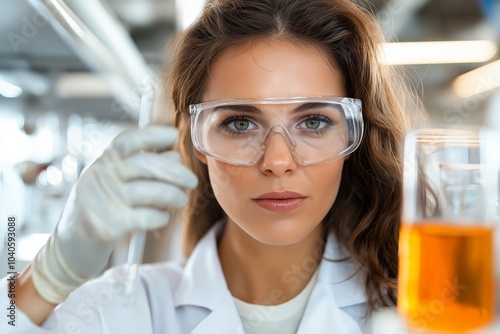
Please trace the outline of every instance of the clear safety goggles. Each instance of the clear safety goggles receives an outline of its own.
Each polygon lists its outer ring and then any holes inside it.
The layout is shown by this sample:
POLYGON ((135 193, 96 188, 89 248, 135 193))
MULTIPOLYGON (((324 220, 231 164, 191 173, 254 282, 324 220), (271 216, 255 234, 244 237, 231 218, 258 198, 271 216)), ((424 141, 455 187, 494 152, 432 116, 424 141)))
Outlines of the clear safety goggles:
POLYGON ((276 134, 280 134, 285 139, 294 158, 299 164, 306 165, 318 164, 338 159, 352 153, 360 144, 363 132, 362 104, 359 99, 340 97, 295 97, 291 98, 235 99, 217 100, 190 105, 191 129, 192 140, 196 149, 202 153, 224 162, 236 165, 249 166, 255 165, 264 154, 268 141, 276 134))

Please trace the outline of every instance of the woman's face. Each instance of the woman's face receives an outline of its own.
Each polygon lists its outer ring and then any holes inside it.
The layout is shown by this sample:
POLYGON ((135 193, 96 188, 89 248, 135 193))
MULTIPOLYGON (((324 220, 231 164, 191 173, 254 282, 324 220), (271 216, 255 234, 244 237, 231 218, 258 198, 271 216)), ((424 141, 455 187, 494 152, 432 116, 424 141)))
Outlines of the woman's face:
MULTIPOLYGON (((295 161, 289 147, 281 134, 276 133, 268 139, 264 155, 255 166, 237 166, 222 162, 197 152, 198 158, 207 164, 211 183, 215 196, 228 217, 230 223, 235 223, 250 236, 263 243, 273 245, 287 245, 295 243, 303 239, 317 228, 335 200, 339 187, 344 158, 320 165, 302 166, 295 161)), ((341 74, 333 67, 325 54, 312 45, 292 43, 273 39, 264 39, 257 42, 238 45, 225 50, 214 62, 204 89, 203 101, 207 101, 228 98, 246 98, 253 99, 274 97, 323 96, 346 96, 341 74)))

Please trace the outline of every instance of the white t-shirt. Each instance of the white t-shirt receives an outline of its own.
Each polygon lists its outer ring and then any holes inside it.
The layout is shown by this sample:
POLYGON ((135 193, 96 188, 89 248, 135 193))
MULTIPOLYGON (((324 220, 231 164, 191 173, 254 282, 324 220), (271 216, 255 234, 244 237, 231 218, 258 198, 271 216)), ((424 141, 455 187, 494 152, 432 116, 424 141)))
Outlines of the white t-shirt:
POLYGON ((276 334, 274 333, 289 334, 296 333, 305 310, 308 300, 316 281, 318 271, 316 271, 304 289, 294 298, 284 303, 276 305, 262 305, 250 304, 233 297, 236 307, 242 321, 246 334, 276 334))

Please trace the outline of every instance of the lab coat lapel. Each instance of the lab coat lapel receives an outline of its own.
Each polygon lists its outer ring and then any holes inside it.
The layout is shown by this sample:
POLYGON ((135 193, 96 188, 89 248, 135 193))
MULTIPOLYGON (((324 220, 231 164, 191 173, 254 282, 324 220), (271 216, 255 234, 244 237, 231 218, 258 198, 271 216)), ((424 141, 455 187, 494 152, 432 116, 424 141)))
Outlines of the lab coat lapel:
POLYGON ((226 334, 244 334, 243 326, 224 277, 217 250, 217 236, 223 226, 223 223, 218 223, 200 240, 185 266, 179 285, 174 296, 176 306, 184 306, 188 305, 202 307, 209 310, 208 315, 192 330, 191 334, 205 334, 209 333, 226 334))
POLYGON ((364 285, 366 276, 364 269, 355 266, 350 258, 350 254, 338 240, 335 234, 331 233, 326 244, 323 258, 320 264, 319 270, 318 281, 325 283, 333 295, 336 303, 337 307, 341 308, 362 303, 367 302, 367 297, 364 285))
POLYGON ((193 329, 192 334, 205 334, 209 333, 226 334, 245 334, 243 326, 231 295, 228 290, 221 303, 216 306, 214 310, 193 329))
POLYGON ((180 281, 174 296, 175 307, 189 305, 202 307, 213 310, 220 304, 224 296, 228 291, 227 286, 218 255, 217 248, 217 235, 223 225, 217 224, 200 240, 188 260, 183 271, 180 281))
POLYGON ((341 334, 361 334, 362 332, 359 326, 354 319, 344 312, 336 303, 335 296, 331 287, 326 283, 318 281, 311 295, 307 306, 298 330, 296 334, 308 334, 312 333, 319 334, 328 334, 332 333, 341 334))
POLYGON ((337 261, 330 261, 349 258, 349 254, 337 239, 333 233, 328 238, 325 248, 324 257, 320 264, 318 279, 309 299, 305 312, 298 330, 297 334, 306 334, 310 333, 321 334, 332 333, 332 331, 338 334, 359 334, 363 332, 357 322, 350 316, 341 309, 341 308, 367 302, 364 286, 364 271, 356 269, 351 260, 337 261))

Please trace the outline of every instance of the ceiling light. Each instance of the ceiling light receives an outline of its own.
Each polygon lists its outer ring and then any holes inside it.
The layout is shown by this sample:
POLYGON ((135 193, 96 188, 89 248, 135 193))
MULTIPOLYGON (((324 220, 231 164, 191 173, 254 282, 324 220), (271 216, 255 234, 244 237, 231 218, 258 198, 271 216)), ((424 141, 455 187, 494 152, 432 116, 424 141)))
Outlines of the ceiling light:
POLYGON ((489 91, 496 88, 500 87, 500 60, 498 60, 475 69, 471 71, 461 75, 454 80, 452 84, 452 88, 455 93, 462 98, 466 98, 489 91))
POLYGON ((81 72, 74 72, 70 73, 65 73, 59 76, 56 82, 55 89, 55 93, 59 96, 65 98, 96 98, 109 97, 113 95, 113 91, 108 78, 103 75, 93 73, 81 72))
POLYGON ((384 63, 390 65, 428 64, 474 63, 487 61, 494 57, 497 52, 497 48, 494 42, 486 40, 478 40, 474 41, 450 41, 428 42, 410 42, 384 43, 383 53, 384 63))
POLYGON ((15 98, 21 96, 24 90, 20 87, 11 83, 0 78, 0 95, 1 95, 7 98, 15 98))

